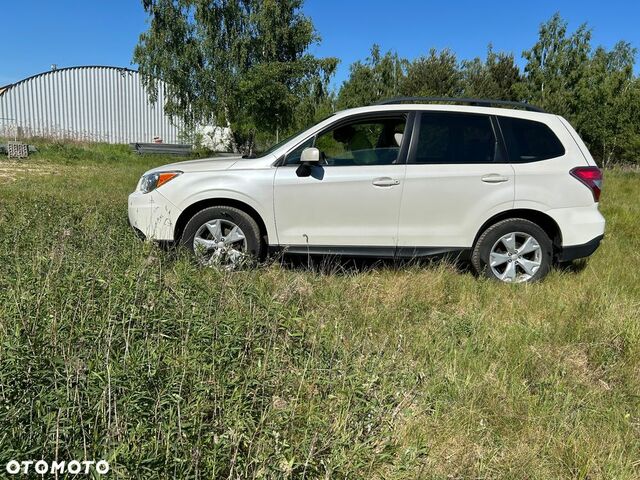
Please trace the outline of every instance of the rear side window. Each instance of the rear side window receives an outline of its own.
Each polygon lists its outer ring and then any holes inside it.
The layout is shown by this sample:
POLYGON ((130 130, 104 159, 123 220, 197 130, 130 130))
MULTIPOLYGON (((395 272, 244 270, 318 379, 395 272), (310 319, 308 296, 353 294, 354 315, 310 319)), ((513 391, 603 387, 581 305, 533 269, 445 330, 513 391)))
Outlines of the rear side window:
POLYGON ((470 114, 428 113, 424 112, 421 116, 418 140, 414 163, 425 164, 455 164, 490 163, 495 161, 496 149, 496 140, 489 116, 470 114))
POLYGON ((510 161, 514 163, 520 163, 531 162, 554 158, 564 155, 565 151, 564 147, 560 141, 550 128, 544 123, 529 120, 507 117, 499 117, 499 122, 505 138, 509 155, 510 161))

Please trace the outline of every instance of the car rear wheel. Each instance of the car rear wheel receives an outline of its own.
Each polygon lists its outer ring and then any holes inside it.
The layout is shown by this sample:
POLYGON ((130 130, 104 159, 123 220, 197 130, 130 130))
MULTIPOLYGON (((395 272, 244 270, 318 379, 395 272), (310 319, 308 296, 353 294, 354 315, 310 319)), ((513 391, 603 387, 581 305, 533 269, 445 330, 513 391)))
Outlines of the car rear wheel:
POLYGON ((261 237, 259 228, 255 220, 245 212, 234 207, 214 206, 200 211, 191 218, 185 227, 180 243, 193 252, 196 259, 200 264, 208 266, 216 266, 231 270, 250 264, 261 258, 264 248, 264 243, 261 237))
POLYGON ((472 257, 472 263, 477 273, 486 277, 509 283, 519 283, 539 281, 547 275, 552 266, 553 250, 552 241, 542 228, 529 220, 516 218, 501 221, 487 228, 480 236, 474 247, 472 257))

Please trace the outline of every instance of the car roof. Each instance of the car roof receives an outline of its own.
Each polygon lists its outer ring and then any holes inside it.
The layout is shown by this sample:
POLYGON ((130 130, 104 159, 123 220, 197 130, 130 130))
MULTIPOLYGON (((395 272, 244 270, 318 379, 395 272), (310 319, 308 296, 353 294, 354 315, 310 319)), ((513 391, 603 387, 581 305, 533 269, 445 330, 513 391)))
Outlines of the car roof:
POLYGON ((502 107, 493 107, 470 105, 464 105, 413 103, 397 104, 377 105, 373 105, 348 109, 336 112, 335 115, 341 117, 357 114, 361 114, 381 112, 391 112, 424 111, 447 112, 470 113, 501 116, 505 116, 535 120, 536 119, 540 120, 546 118, 557 116, 550 113, 502 107))

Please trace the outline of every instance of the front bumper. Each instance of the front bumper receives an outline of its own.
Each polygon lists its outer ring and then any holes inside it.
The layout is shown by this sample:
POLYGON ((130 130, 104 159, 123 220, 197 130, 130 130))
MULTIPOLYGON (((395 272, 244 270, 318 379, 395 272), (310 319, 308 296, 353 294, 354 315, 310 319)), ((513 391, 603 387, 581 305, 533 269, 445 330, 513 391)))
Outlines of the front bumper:
POLYGON ((169 241, 174 240, 174 232, 176 223, 180 214, 180 210, 155 189, 154 191, 144 194, 138 191, 132 193, 128 199, 128 217, 130 225, 140 234, 150 240, 169 241))

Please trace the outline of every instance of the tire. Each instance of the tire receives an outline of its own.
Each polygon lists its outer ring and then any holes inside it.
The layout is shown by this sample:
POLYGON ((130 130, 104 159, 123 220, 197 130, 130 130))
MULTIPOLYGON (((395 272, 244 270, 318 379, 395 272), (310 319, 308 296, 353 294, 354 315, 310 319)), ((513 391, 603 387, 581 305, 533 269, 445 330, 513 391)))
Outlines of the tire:
POLYGON ((493 279, 509 283, 527 283, 539 281, 545 277, 552 267, 553 255, 553 246, 552 241, 544 230, 536 224, 528 220, 520 218, 514 218, 501 221, 489 227, 481 234, 473 248, 472 259, 472 264, 477 274, 493 279))
POLYGON ((248 263, 253 263, 262 259, 265 249, 265 243, 262 238, 258 224, 249 214, 237 208, 224 206, 214 206, 201 210, 192 217, 186 225, 180 240, 180 244, 191 251, 199 262, 204 265, 211 265, 215 264, 229 269, 233 269, 248 263), (230 241, 237 238, 235 242, 227 244, 226 240, 230 241))

